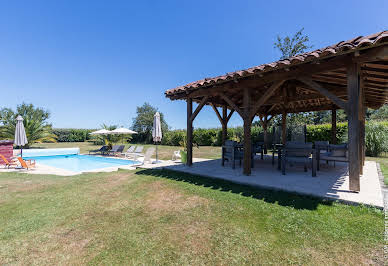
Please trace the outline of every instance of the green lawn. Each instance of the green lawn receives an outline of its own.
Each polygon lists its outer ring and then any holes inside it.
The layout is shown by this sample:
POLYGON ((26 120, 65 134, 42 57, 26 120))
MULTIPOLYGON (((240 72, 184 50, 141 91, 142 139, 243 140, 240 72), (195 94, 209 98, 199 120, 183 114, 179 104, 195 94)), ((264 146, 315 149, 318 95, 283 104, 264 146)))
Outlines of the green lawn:
POLYGON ((217 264, 221 265, 260 264, 345 264, 349 265, 372 264, 383 264, 383 244, 384 223, 382 211, 371 208, 323 202, 319 200, 287 193, 261 190, 246 186, 163 170, 148 170, 126 171, 122 170, 114 173, 92 173, 69 177, 42 175, 28 175, 20 173, 0 173, 0 264, 125 264, 217 264))
POLYGON ((384 156, 378 157, 370 157, 366 158, 369 160, 373 160, 379 163, 380 165, 381 170, 384 176, 384 182, 387 186, 388 184, 388 155, 386 154, 382 155, 384 156))

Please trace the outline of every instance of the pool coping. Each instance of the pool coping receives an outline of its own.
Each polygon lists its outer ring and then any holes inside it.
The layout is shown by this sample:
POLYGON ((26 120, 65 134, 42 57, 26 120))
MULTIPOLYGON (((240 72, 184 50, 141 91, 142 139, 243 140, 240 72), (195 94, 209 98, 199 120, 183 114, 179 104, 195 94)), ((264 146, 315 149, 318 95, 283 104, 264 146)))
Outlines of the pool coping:
MULTIPOLYGON (((28 169, 9 168, 11 169, 0 169, 0 173, 5 172, 11 172, 31 174, 43 174, 63 176, 73 176, 82 174, 87 173, 112 172, 120 170, 118 169, 130 170, 134 170, 141 165, 142 165, 142 161, 137 161, 139 162, 129 165, 114 166, 110 167, 100 168, 77 172, 51 166, 45 164, 37 163, 35 168, 28 169)), ((116 159, 125 160, 130 160, 126 158, 120 158, 109 156, 110 157, 105 156, 95 155, 97 157, 116 159)), ((81 155, 90 155, 88 154, 78 154, 81 155)))

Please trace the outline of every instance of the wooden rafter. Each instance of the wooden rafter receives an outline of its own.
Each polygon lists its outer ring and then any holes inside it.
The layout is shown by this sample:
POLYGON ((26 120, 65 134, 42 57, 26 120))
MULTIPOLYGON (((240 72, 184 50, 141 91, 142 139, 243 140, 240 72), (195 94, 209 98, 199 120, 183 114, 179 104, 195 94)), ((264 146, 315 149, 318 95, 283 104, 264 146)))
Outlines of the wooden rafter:
POLYGON ((201 101, 192 115, 191 114, 190 121, 193 122, 196 117, 206 103, 209 97, 207 96, 205 96, 201 101))
POLYGON ((239 113, 241 117, 244 117, 244 114, 240 108, 228 97, 222 92, 218 94, 220 95, 220 97, 228 103, 233 109, 239 113))
POLYGON ((227 116, 226 121, 227 119, 227 123, 229 121, 235 110, 233 109, 232 108, 227 116))
POLYGON ((277 81, 272 84, 271 87, 266 90, 264 94, 260 98, 254 105, 254 107, 250 115, 253 117, 258 111, 261 106, 270 98, 273 94, 285 81, 286 80, 280 80, 282 81, 277 81))
POLYGON ((210 103, 210 104, 215 112, 218 118, 222 125, 224 123, 223 119, 220 114, 219 111, 218 111, 216 106, 212 103, 210 103))
POLYGON ((341 99, 314 81, 311 78, 307 77, 302 77, 297 79, 308 85, 312 88, 321 93, 331 100, 332 101, 338 106, 343 109, 347 112, 348 111, 348 107, 346 102, 345 102, 341 99))

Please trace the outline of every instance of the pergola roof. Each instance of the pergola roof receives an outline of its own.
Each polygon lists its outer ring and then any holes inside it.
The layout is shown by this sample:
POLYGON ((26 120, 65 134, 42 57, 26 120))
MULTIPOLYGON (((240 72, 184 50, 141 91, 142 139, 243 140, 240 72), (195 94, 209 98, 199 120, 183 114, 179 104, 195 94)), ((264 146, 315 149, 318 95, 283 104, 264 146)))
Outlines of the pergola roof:
POLYGON ((272 90, 275 83, 281 81, 276 88, 259 108, 256 114, 278 114, 285 110, 290 113, 295 112, 326 110, 332 109, 335 102, 338 108, 342 107, 337 103, 316 89, 317 86, 322 87, 331 94, 346 102, 347 98, 347 74, 346 69, 349 64, 359 63, 360 71, 360 82, 364 95, 364 105, 371 108, 378 108, 388 102, 388 30, 367 36, 361 36, 347 41, 343 41, 331 46, 270 63, 261 65, 212 78, 207 78, 165 91, 165 96, 173 100, 191 98, 196 102, 201 102, 206 95, 207 98, 203 104, 212 104, 217 107, 226 105, 232 109, 223 96, 227 97, 233 101, 237 107, 242 107, 243 98, 242 89, 247 88, 251 89, 253 99, 259 99, 270 90, 272 90))

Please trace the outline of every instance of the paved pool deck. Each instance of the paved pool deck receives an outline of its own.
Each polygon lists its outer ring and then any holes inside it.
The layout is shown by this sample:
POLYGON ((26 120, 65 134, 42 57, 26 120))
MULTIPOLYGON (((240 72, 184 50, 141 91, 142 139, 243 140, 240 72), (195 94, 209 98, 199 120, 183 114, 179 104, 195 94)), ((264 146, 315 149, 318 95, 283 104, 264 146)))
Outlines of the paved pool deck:
POLYGON ((214 160, 194 159, 194 164, 190 167, 183 164, 168 161, 155 165, 150 165, 139 166, 142 168, 160 168, 183 172, 207 177, 223 179, 237 183, 255 186, 265 188, 285 191, 339 201, 352 204, 363 204, 379 208, 384 207, 382 190, 379 178, 376 162, 372 161, 365 161, 364 173, 360 178, 361 191, 357 193, 349 191, 349 180, 347 164, 337 162, 335 168, 332 162, 328 165, 325 163, 321 163, 321 168, 316 177, 311 177, 311 168, 306 172, 303 171, 303 166, 294 165, 293 167, 287 166, 286 175, 282 175, 281 171, 277 170, 277 165, 272 166, 271 159, 268 155, 264 160, 256 159, 254 167, 250 176, 246 176, 242 174, 242 168, 237 164, 235 169, 226 163, 224 167, 221 166, 221 160, 214 160))

